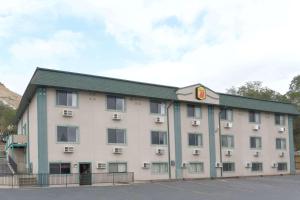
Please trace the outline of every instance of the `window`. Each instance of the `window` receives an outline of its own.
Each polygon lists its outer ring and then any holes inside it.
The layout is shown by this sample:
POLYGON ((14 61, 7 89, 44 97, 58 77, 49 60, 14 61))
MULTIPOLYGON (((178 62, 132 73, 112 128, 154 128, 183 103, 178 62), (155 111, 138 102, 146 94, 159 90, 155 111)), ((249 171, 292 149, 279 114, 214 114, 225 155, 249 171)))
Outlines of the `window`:
POLYGON ((190 133, 188 135, 188 142, 190 146, 201 146, 203 145, 202 134, 190 133))
POLYGON ((250 148, 256 149, 260 149, 262 146, 262 144, 261 137, 250 137, 250 148))
POLYGON ((287 163, 286 163, 280 162, 282 163, 278 163, 278 165, 277 170, 280 171, 287 171, 287 163))
POLYGON ((152 163, 151 168, 152 173, 155 174, 164 174, 168 173, 168 163, 152 163))
POLYGON ((125 101, 123 97, 114 96, 108 95, 107 98, 107 109, 109 110, 120 111, 124 111, 125 109, 125 101))
POLYGON ((158 145, 166 145, 167 143, 167 134, 166 132, 156 131, 152 131, 151 134, 151 144, 158 145))
POLYGON ((73 127, 61 126, 57 126, 57 142, 78 142, 79 138, 79 131, 78 127, 73 127))
POLYGON ((223 120, 232 121, 233 119, 233 113, 232 109, 222 108, 221 109, 220 114, 220 118, 223 120))
POLYGON ((282 114, 275 114, 275 124, 278 125, 285 125, 285 116, 282 114))
POLYGON ((226 135, 222 135, 222 141, 221 139, 222 145, 222 147, 229 148, 234 148, 234 136, 226 135))
POLYGON ((201 118, 201 110, 200 106, 194 105, 187 105, 187 113, 188 117, 190 117, 197 118, 197 119, 201 118))
POLYGON ((204 169, 204 164, 201 162, 193 162, 189 163, 189 172, 192 173, 203 173, 204 169))
POLYGON ((260 113, 255 111, 249 111, 249 122, 256 123, 260 123, 260 113))
POLYGON ((235 170, 235 163, 227 162, 229 163, 224 162, 226 163, 223 163, 223 171, 226 172, 234 172, 235 170))
POLYGON ((263 171, 263 163, 255 162, 253 162, 252 165, 251 170, 254 171, 263 171))
POLYGON ((70 174, 71 172, 71 164, 69 163, 51 163, 49 164, 50 174, 70 174))
POLYGON ((150 112, 153 114, 157 114, 164 115, 165 113, 165 103, 160 101, 150 101, 150 112))
POLYGON ((276 138, 276 149, 286 149, 286 139, 282 138, 276 138))
POLYGON ((126 144, 126 131, 123 129, 108 129, 108 143, 111 144, 126 144))
POLYGON ((67 106, 72 107, 77 107, 77 100, 78 94, 76 92, 62 91, 57 91, 56 94, 56 101, 57 105, 67 106))
POLYGON ((109 173, 122 173, 127 172, 127 163, 109 163, 108 168, 109 173))

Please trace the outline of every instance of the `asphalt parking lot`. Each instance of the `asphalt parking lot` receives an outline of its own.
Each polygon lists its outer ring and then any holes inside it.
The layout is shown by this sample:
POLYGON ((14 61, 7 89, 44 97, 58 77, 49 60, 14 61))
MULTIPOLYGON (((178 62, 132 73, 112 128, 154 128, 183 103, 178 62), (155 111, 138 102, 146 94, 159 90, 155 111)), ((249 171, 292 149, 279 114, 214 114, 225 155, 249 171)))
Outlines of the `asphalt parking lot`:
POLYGON ((300 198, 300 175, 294 176, 283 176, 261 177, 238 178, 230 179, 202 180, 177 181, 169 182, 159 182, 117 186, 93 186, 64 188, 32 188, 10 189, 0 189, 0 200, 54 200, 52 199, 59 200, 249 200, 283 200, 295 200, 300 198))

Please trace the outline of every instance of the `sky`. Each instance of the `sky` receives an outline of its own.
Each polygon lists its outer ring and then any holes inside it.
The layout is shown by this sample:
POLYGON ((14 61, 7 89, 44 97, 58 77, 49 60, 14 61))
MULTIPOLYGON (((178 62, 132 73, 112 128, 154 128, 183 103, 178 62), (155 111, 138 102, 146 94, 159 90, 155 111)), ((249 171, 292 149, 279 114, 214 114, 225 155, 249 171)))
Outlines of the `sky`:
POLYGON ((240 86, 249 81, 262 81, 263 85, 282 93, 286 92, 293 77, 300 74, 300 0, 294 0, 144 0, 36 0, 0 0, 0 81, 12 90, 22 95, 36 67, 40 67, 98 75, 182 87, 198 83, 205 85, 215 91, 222 92, 233 86, 240 86))

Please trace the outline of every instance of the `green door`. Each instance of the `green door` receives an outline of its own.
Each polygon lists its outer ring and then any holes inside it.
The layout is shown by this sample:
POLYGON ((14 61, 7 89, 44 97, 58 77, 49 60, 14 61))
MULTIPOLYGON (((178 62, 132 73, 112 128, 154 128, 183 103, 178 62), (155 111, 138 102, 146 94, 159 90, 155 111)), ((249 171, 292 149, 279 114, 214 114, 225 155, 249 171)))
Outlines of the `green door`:
POLYGON ((91 185, 92 181, 91 178, 92 180, 91 169, 91 164, 89 163, 80 163, 79 166, 79 174, 80 172, 79 179, 80 179, 79 182, 80 185, 91 185))

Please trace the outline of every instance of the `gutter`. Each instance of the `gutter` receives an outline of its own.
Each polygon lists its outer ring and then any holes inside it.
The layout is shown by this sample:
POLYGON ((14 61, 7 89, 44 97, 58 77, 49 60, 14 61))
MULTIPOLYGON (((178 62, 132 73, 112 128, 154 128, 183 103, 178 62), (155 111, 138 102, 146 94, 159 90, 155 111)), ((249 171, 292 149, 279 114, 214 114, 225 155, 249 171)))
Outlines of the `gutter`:
POLYGON ((170 127, 169 118, 169 108, 172 106, 174 102, 172 101, 168 104, 167 108, 166 113, 167 111, 167 134, 168 150, 168 165, 169 179, 171 179, 171 155, 170 148, 171 150, 170 145, 170 129, 169 125, 170 127))

